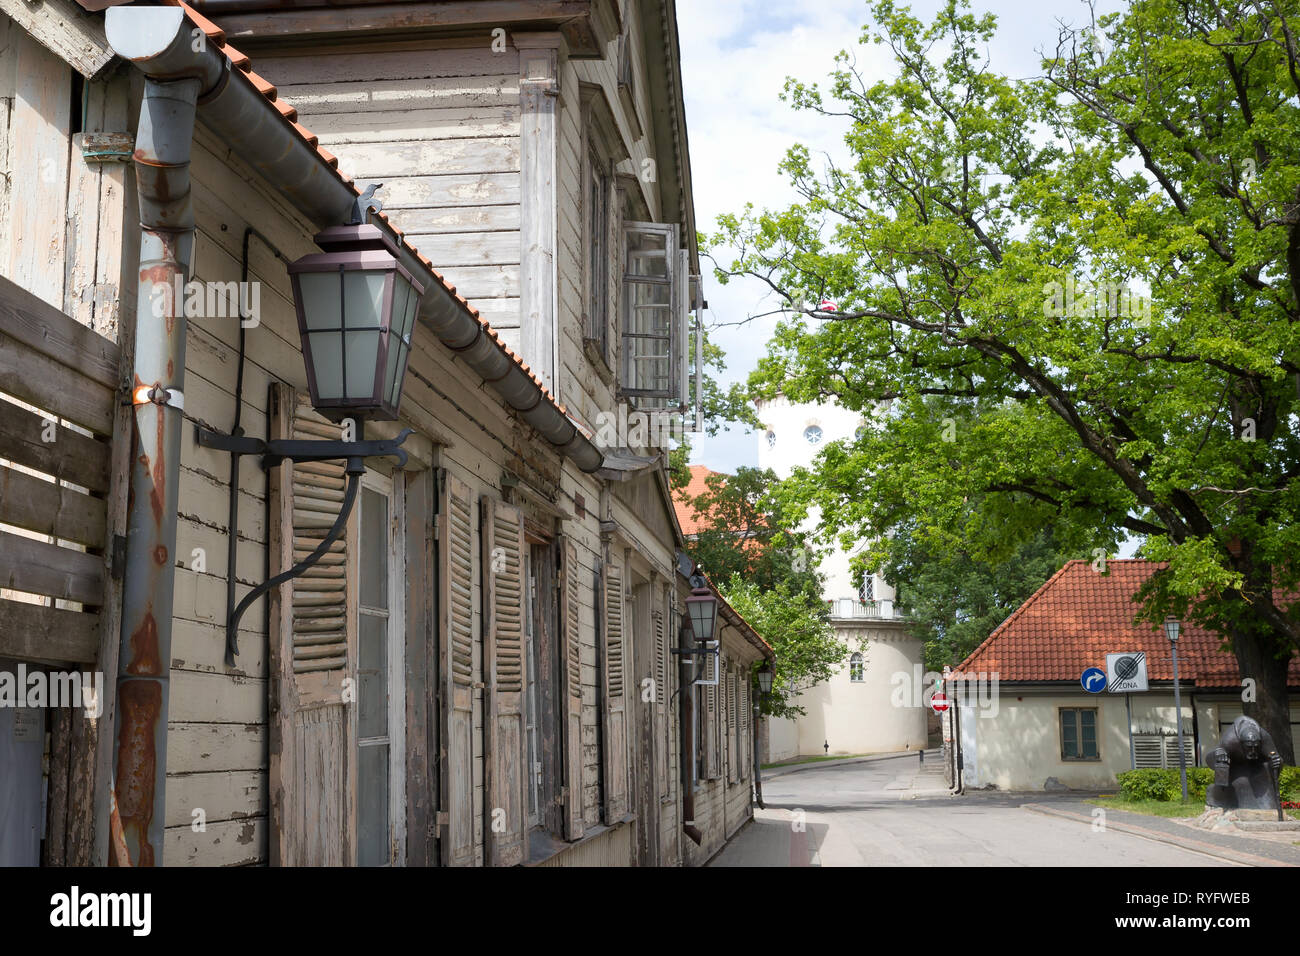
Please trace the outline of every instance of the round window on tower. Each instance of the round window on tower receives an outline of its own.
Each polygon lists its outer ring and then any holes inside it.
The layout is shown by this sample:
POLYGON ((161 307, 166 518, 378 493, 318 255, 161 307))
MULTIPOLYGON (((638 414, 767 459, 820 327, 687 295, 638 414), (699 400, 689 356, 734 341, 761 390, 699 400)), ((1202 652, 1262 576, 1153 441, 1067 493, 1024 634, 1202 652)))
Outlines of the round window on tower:
POLYGON ((769 447, 771 448, 775 446, 776 442, 776 433, 772 430, 768 430, 766 433, 766 439, 769 447))
POLYGON ((823 436, 822 427, 815 425, 810 425, 805 429, 804 434, 805 439, 811 444, 819 444, 823 436))

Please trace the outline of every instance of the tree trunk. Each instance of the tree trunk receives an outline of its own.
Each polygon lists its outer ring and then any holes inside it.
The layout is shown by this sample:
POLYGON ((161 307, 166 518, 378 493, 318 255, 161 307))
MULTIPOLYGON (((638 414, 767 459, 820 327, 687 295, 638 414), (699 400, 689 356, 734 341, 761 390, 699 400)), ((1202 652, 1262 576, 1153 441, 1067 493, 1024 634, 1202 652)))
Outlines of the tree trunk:
POLYGON ((1243 680, 1249 678, 1255 681, 1255 700, 1243 700, 1243 712, 1258 722, 1271 736, 1285 764, 1293 767, 1296 763, 1290 724, 1290 714, 1287 678, 1291 653, 1278 654, 1278 650, 1289 649, 1289 643, 1274 631, 1243 632, 1233 631, 1232 643, 1243 680))

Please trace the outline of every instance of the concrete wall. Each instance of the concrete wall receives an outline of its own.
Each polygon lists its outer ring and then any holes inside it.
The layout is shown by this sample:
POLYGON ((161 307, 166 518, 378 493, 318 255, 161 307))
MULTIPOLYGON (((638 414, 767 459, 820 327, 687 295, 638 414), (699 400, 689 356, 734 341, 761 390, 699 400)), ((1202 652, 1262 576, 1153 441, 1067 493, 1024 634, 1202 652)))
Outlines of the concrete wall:
MULTIPOLYGON (((963 746, 966 753, 966 787, 994 787, 1007 790, 1041 790, 1050 777, 1067 787, 1079 789, 1106 789, 1116 787, 1116 775, 1131 768, 1127 713, 1123 695, 1072 693, 1009 689, 1001 687, 996 706, 982 709, 977 701, 961 707, 963 746), (1058 709, 1070 707, 1097 707, 1099 761, 1062 760, 1058 709), (970 738, 974 739, 973 763, 970 738)), ((1184 734, 1192 735, 1194 710, 1197 735, 1193 751, 1197 765, 1204 765, 1218 743, 1219 721, 1226 716, 1227 722, 1240 713, 1240 701, 1207 699, 1185 694, 1182 703, 1184 734)), ((1132 721, 1135 734, 1175 730, 1173 692, 1157 690, 1132 696, 1132 721)), ((1292 722, 1300 721, 1300 706, 1292 704, 1292 722)))
POLYGON ((790 759, 800 754, 799 743, 798 723, 794 720, 783 718, 770 718, 765 721, 765 751, 762 758, 764 763, 772 763, 790 759))
POLYGON ((898 682, 894 675, 904 675, 910 683, 915 665, 921 658, 921 644, 900 628, 879 628, 865 629, 841 624, 836 630, 852 651, 861 652, 865 658, 863 682, 853 682, 847 661, 829 681, 802 693, 796 701, 806 709, 806 716, 798 720, 798 746, 800 754, 823 754, 828 742, 830 754, 874 753, 923 748, 926 740, 926 710, 921 700, 900 699, 893 692, 898 682))

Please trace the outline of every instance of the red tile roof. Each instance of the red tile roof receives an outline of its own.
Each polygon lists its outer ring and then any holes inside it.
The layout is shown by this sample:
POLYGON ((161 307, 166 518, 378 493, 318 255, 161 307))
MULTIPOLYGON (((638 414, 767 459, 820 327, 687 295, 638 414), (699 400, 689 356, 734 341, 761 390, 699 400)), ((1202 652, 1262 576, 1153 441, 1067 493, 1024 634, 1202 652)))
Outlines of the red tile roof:
MULTIPOLYGON (((162 0, 164 4, 182 7, 187 17, 230 61, 237 70, 232 76, 241 77, 252 85, 286 120, 299 138, 317 153, 338 178, 359 195, 364 191, 355 185, 353 178, 338 169, 338 158, 319 145, 318 138, 304 126, 296 122, 298 115, 296 109, 278 97, 278 91, 272 83, 253 71, 250 58, 225 42, 225 32, 183 0, 162 0)), ((433 266, 431 260, 405 239, 403 233, 385 212, 379 211, 375 215, 395 232, 398 243, 414 255, 431 272, 435 279, 479 324, 494 343, 541 391, 546 401, 567 417, 567 409, 557 401, 541 380, 531 371, 528 365, 501 340, 498 334, 479 313, 433 266)))
POLYGON ((697 514, 691 501, 708 490, 707 480, 710 476, 723 474, 714 471, 702 465, 689 466, 690 480, 686 486, 673 490, 673 503, 677 518, 684 535, 696 534, 708 526, 707 516, 697 514))
MULTIPOLYGON (((1165 564, 1138 559, 1108 560, 1106 574, 1098 573, 1087 560, 1071 560, 997 628, 957 669, 962 672, 997 672, 1001 682, 1078 682, 1086 667, 1105 667, 1107 652, 1146 651, 1149 680, 1172 681, 1171 649, 1161 630, 1148 624, 1134 625, 1133 620, 1140 606, 1132 600, 1142 583, 1165 564)), ((1240 674, 1234 655, 1221 648, 1221 637, 1194 624, 1183 622, 1179 642, 1179 680, 1201 687, 1240 687, 1240 674)), ((1300 654, 1292 659, 1289 684, 1300 687, 1300 654)))

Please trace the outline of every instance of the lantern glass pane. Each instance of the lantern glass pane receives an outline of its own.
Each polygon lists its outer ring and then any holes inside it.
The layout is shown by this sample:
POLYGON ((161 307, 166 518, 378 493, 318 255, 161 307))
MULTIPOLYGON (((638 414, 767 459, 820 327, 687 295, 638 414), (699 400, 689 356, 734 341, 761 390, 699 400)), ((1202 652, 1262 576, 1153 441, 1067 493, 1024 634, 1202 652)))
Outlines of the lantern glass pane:
POLYGON ((301 300, 300 305, 307 330, 339 328, 341 324, 339 310, 339 301, 340 280, 337 272, 298 273, 297 279, 300 287, 301 300))
POLYGON ((314 369, 317 397, 319 401, 339 399, 343 397, 342 356, 341 342, 342 334, 338 332, 318 332, 307 335, 311 354, 310 359, 314 369))
POLYGON ((690 614, 693 631, 697 640, 702 641, 712 640, 713 634, 713 616, 715 605, 713 601, 707 599, 689 601, 690 614))
POLYGON ((396 383, 397 373, 400 369, 401 349, 400 339, 390 332, 383 388, 383 395, 385 399, 391 402, 393 397, 394 387, 396 383))
POLYGON ((346 366, 347 388, 346 395, 349 399, 370 397, 375 394, 379 344, 382 332, 376 331, 349 331, 344 334, 346 338, 346 366))
POLYGON ((403 344, 400 348, 400 353, 390 394, 390 403, 395 408, 399 405, 404 381, 406 365, 409 359, 409 350, 403 344))
MULTIPOLYGON (((382 309, 385 284, 392 272, 351 271, 345 274, 344 295, 344 321, 349 329, 375 328, 385 323, 382 309)), ((351 382, 351 353, 349 353, 349 382, 351 382)))
POLYGON ((415 318, 420 298, 413 288, 408 285, 410 289, 410 294, 407 303, 404 320, 402 326, 403 330, 402 335, 403 340, 409 345, 411 340, 415 318))
POLYGON ((390 328, 400 335, 405 336, 405 316, 411 289, 410 284, 404 280, 401 275, 394 273, 393 299, 390 323, 390 328))

